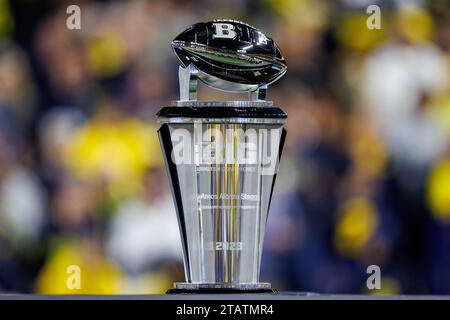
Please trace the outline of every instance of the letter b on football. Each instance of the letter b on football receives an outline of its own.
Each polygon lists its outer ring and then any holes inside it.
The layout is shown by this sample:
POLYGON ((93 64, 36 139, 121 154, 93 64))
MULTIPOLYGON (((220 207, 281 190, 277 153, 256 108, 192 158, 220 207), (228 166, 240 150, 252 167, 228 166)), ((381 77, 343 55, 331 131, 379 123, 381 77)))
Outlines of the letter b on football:
POLYGON ((214 38, 231 39, 235 39, 236 35, 237 35, 235 31, 233 30, 235 29, 234 25, 227 23, 214 23, 213 25, 215 31, 213 35, 213 40, 214 38))

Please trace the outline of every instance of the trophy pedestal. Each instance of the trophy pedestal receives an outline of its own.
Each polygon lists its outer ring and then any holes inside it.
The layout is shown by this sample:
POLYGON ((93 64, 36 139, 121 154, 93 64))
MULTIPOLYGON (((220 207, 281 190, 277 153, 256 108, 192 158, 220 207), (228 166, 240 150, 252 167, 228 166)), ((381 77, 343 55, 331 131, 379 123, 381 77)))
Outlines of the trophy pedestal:
POLYGON ((206 293, 223 294, 250 293, 252 294, 261 293, 273 293, 278 292, 272 288, 270 283, 238 283, 234 284, 222 283, 196 283, 178 282, 174 284, 174 288, 168 290, 166 294, 204 294, 206 293))

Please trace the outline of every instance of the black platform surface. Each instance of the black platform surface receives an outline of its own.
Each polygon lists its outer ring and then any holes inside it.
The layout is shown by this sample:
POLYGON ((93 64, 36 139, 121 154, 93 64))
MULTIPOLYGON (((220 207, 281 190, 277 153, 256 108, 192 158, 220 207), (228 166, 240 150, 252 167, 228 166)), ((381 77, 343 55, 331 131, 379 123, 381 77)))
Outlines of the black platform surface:
POLYGON ((358 295, 336 294, 324 294, 295 292, 282 292, 278 293, 241 294, 177 294, 155 295, 44 295, 22 294, 0 294, 0 300, 269 300, 359 300, 450 300, 450 295, 358 295))

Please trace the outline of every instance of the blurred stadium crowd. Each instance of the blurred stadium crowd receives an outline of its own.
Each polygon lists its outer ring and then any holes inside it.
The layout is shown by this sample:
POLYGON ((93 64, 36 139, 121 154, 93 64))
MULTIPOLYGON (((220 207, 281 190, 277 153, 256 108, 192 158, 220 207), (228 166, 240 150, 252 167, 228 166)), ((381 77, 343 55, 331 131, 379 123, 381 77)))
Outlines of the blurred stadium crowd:
MULTIPOLYGON (((156 134, 155 113, 170 100, 178 99, 177 63, 169 42, 190 24, 220 18, 234 18, 255 25, 276 40, 288 63, 288 74, 268 90, 269 98, 288 112, 288 135, 268 222, 262 265, 262 280, 271 281, 278 290, 314 291, 324 293, 368 293, 366 267, 376 263, 382 270, 381 293, 450 293, 450 9, 448 1, 385 0, 286 0, 70 1, 0 0, 0 292, 69 293, 161 293, 184 278, 177 224, 156 134), (81 30, 66 29, 66 7, 77 3, 81 9, 81 30), (373 3, 381 6, 382 29, 368 30, 366 8, 373 3), (74 291, 66 287, 68 265, 78 265, 82 270, 81 289, 74 291)), ((232 98, 202 86, 200 96, 203 100, 232 98)))

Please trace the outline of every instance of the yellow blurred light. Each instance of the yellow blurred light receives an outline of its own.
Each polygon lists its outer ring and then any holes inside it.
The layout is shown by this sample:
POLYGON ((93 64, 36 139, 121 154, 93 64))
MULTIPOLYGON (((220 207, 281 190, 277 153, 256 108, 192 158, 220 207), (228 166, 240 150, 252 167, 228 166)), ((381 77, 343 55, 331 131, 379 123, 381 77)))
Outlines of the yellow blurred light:
POLYGON ((267 0, 272 9, 279 14, 284 22, 292 28, 296 28, 303 31, 310 30, 308 31, 322 30, 326 27, 328 22, 329 6, 327 2, 322 0, 267 0))
POLYGON ((386 21, 382 19, 381 29, 369 29, 367 26, 368 15, 359 13, 348 13, 338 25, 336 31, 337 39, 351 49, 359 51, 367 51, 377 46, 387 38, 387 31, 386 21))
POLYGON ((110 77, 118 74, 124 68, 126 60, 126 50, 125 45, 118 34, 111 32, 106 32, 92 37, 87 43, 87 58, 90 69, 96 75, 102 77, 110 77))
POLYGON ((419 8, 408 8, 401 10, 396 18, 396 24, 398 32, 409 41, 416 43, 424 42, 428 41, 432 38, 434 31, 434 26, 432 18, 430 14, 426 10, 419 8))
POLYGON ((446 159, 437 163, 433 168, 428 178, 427 185, 427 198, 428 204, 433 213, 435 217, 441 220, 448 220, 450 217, 450 159, 446 159))
POLYGON ((372 202, 367 199, 357 197, 359 198, 353 198, 345 202, 341 207, 339 211, 339 216, 334 236, 334 245, 339 253, 345 256, 355 256, 360 252, 373 236, 379 222, 377 210, 372 202))
POLYGON ((13 17, 10 10, 8 1, 6 0, 0 0, 0 39, 7 37, 12 33, 14 26, 13 17))
POLYGON ((162 161, 155 127, 136 119, 123 119, 113 123, 99 119, 94 119, 88 123, 77 132, 68 144, 65 151, 65 161, 69 170, 77 177, 89 181, 98 181, 101 177, 108 182, 113 196, 120 197, 136 193, 139 189, 144 171, 149 167, 162 165, 162 161))
POLYGON ((380 289, 372 290, 366 290, 367 295, 368 294, 375 295, 396 295, 401 294, 401 288, 399 283, 396 279, 389 277, 382 277, 380 283, 380 289))
POLYGON ((450 89, 448 92, 438 96, 432 97, 432 101, 430 103, 430 111, 429 113, 433 121, 435 121, 438 126, 450 137, 450 89))
POLYGON ((116 267, 103 257, 96 255, 94 256, 86 254, 85 249, 80 244, 74 243, 66 243, 59 246, 47 262, 38 277, 36 285, 36 293, 41 294, 116 294, 120 293, 120 287, 122 280, 122 274, 116 267), (80 269, 80 287, 79 289, 68 286, 68 281, 72 275, 69 271, 68 266, 78 266, 80 269))
POLYGON ((369 176, 373 177, 380 176, 384 171, 388 160, 388 156, 386 148, 382 141, 372 129, 365 123, 361 123, 360 118, 355 118, 352 122, 350 132, 351 136, 350 147, 349 151, 352 157, 357 170, 369 176))

